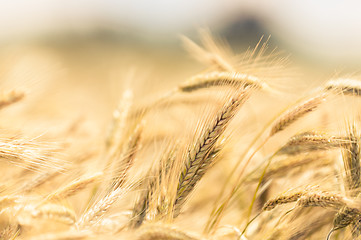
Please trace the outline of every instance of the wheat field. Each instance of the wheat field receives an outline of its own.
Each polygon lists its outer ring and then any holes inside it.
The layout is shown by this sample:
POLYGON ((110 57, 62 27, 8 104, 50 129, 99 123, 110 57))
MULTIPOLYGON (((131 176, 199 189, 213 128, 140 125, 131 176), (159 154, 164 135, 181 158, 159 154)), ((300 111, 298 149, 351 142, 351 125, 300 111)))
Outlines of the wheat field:
MULTIPOLYGON (((1 121, 0 158, 1 169, 0 202, 0 239, 128 239, 148 240, 159 239, 176 240, 219 239, 361 239, 361 126, 360 109, 361 81, 354 75, 336 76, 309 84, 301 89, 302 82, 287 58, 279 52, 267 49, 268 40, 261 40, 255 48, 239 54, 233 54, 231 50, 203 31, 201 44, 196 43, 186 37, 182 39, 186 49, 193 58, 206 66, 203 72, 195 72, 182 82, 169 82, 151 98, 136 99, 137 91, 145 92, 149 86, 128 83, 112 103, 102 105, 100 99, 107 94, 99 81, 92 86, 92 92, 104 91, 98 95, 83 92, 79 85, 53 85, 45 81, 41 83, 28 82, 15 73, 7 72, 10 81, 3 83, 0 98, 1 121), (77 91, 78 102, 64 98, 58 91, 77 91), (77 113, 81 107, 90 111, 86 116, 77 113), (64 121, 64 115, 73 117, 64 121)), ((124 78, 135 78, 129 71, 124 78)), ((33 66, 17 64, 18 68, 33 66)), ((35 64, 37 59, 30 59, 35 64)))

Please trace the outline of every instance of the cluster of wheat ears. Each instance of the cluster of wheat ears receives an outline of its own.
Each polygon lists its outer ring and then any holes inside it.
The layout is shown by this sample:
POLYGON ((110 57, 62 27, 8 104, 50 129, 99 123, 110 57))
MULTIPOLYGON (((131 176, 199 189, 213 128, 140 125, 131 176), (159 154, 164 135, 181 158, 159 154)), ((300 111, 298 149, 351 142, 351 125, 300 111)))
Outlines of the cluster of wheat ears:
MULTIPOLYGON (((288 102, 283 110, 273 107, 269 109, 262 108, 271 98, 279 104, 283 99, 283 90, 271 85, 271 79, 278 77, 284 66, 283 59, 276 60, 274 52, 264 57, 265 44, 236 58, 230 57, 225 49, 221 48, 207 35, 203 35, 204 49, 187 39, 183 40, 195 57, 209 65, 209 69, 191 78, 152 102, 142 106, 135 105, 131 89, 125 90, 118 107, 114 112, 109 132, 96 151, 84 146, 77 148, 77 155, 59 154, 51 147, 37 140, 18 136, 2 137, 0 141, 0 156, 3 176, 0 188, 0 239, 167 239, 172 240, 227 239, 361 239, 361 135, 357 101, 361 94, 361 81, 349 78, 335 78, 315 87, 294 103, 288 102), (166 124, 173 120, 173 133, 167 131, 166 124), (333 123, 338 121, 334 115, 341 115, 341 126, 333 123), (258 114, 269 117, 265 121, 259 120, 258 114), (345 106, 356 108, 347 112, 345 106), (262 110, 251 112, 260 106, 262 110)), ((23 92, 11 91, 0 96, 0 108, 10 108, 25 101, 23 92)), ((71 135, 74 130, 74 125, 66 134, 71 135)))

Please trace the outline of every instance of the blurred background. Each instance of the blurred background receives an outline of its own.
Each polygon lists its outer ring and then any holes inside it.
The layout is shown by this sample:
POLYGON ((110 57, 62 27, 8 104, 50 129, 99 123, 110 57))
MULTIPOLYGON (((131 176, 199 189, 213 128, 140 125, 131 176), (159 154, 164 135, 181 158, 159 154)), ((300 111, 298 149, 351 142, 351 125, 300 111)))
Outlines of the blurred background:
POLYGON ((24 0, 15 0, 1 3, 0 13, 1 43, 35 40, 41 40, 58 44, 62 43, 75 44, 82 42, 98 41, 107 44, 111 42, 115 45, 139 44, 149 48, 160 47, 176 49, 178 44, 178 35, 183 34, 192 37, 199 27, 206 27, 225 38, 234 46, 252 45, 263 35, 271 34, 275 44, 305 58, 336 64, 357 64, 361 58, 361 17, 359 13, 361 5, 358 1, 332 1, 321 0, 316 2, 311 0, 299 1, 274 0, 270 1, 258 1, 244 0, 240 1, 228 0, 221 1, 213 0, 174 1, 156 0, 150 1, 144 0, 126 1, 108 0, 104 1, 96 0, 63 1, 55 0, 50 1, 42 0, 31 2, 24 0))
POLYGON ((239 1, 229 0, 172 0, 136 0, 130 1, 120 0, 39 0, 35 1, 14 0, 2 1, 0 9, 0 81, 3 89, 15 88, 26 89, 31 97, 36 98, 28 108, 29 118, 46 117, 56 122, 71 117, 80 117, 84 114, 98 116, 103 114, 107 116, 116 105, 123 90, 137 86, 133 91, 137 99, 169 89, 185 79, 205 69, 203 65, 197 62, 183 49, 180 35, 184 35, 199 43, 198 29, 207 28, 215 35, 227 41, 234 52, 240 53, 250 47, 254 47, 262 36, 271 36, 269 43, 270 50, 277 47, 289 56, 292 62, 310 75, 312 79, 320 79, 330 77, 340 72, 358 73, 361 66, 361 1, 351 1, 321 0, 317 1, 263 0, 258 1, 248 0, 239 1))

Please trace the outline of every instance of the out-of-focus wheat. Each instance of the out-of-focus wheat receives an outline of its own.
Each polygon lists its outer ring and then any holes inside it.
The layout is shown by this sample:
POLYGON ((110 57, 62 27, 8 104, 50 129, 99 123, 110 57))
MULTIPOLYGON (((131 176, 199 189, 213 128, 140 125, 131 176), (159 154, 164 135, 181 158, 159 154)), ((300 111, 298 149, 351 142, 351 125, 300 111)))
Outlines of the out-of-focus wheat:
MULTIPOLYGON (((285 84, 276 84, 289 76, 284 61, 273 50, 267 55, 267 42, 260 41, 255 49, 233 58, 229 48, 215 41, 206 30, 201 36, 202 46, 184 38, 185 45, 195 58, 208 65, 208 69, 179 84, 145 104, 138 104, 138 93, 144 91, 135 85, 125 90, 112 116, 103 102, 98 115, 91 113, 86 121, 77 121, 65 130, 47 128, 58 115, 48 121, 39 113, 46 104, 29 96, 29 104, 21 91, 6 92, 0 96, 1 121, 0 158, 2 173, 0 177, 0 239, 7 239, 173 239, 183 240, 212 239, 313 239, 332 238, 334 231, 338 230, 339 239, 359 238, 361 214, 360 112, 361 83, 356 77, 331 80, 302 94, 302 99, 290 106, 290 96, 299 93, 284 94, 285 84), (341 129, 339 121, 350 118, 354 120, 341 129), (102 118, 106 118, 110 122, 109 133, 106 127, 102 118), (281 112, 277 109, 287 105, 281 112), (293 124, 303 118, 299 125, 293 124), (256 217, 248 221, 255 212, 256 217)), ((57 104, 50 100, 51 112, 56 112, 57 104)), ((97 104, 92 104, 91 110, 95 110, 97 104)), ((293 82, 288 81, 291 90, 293 82)))

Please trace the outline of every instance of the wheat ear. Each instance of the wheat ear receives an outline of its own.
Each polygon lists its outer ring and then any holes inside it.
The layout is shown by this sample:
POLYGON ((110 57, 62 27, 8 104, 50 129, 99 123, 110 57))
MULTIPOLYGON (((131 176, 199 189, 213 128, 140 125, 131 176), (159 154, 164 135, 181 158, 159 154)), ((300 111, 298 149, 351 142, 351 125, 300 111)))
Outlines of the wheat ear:
POLYGON ((17 102, 24 98, 25 94, 23 92, 19 91, 12 91, 10 92, 1 94, 0 97, 0 109, 1 109, 7 106, 17 102))
POLYGON ((333 225, 333 229, 336 230, 349 226, 352 223, 354 223, 360 220, 361 218, 361 214, 360 210, 356 209, 357 208, 344 207, 342 208, 341 208, 335 216, 334 218, 333 225))
POLYGON ((50 194, 46 197, 46 201, 49 201, 57 199, 64 199, 73 195, 85 188, 96 181, 98 181, 103 175, 102 171, 88 176, 86 176, 74 181, 71 183, 50 194))
MULTIPOLYGON (((159 169, 156 170, 156 174, 154 171, 150 171, 147 175, 146 180, 146 188, 142 192, 139 198, 135 204, 133 209, 132 218, 130 222, 130 227, 135 228, 139 227, 145 219, 149 209, 151 201, 153 200, 155 194, 158 193, 160 194, 159 188, 161 188, 162 184, 167 184, 169 183, 163 183, 164 178, 168 178, 169 175, 176 158, 176 153, 177 149, 172 149, 167 153, 165 158, 161 159, 159 169)), ((157 216, 159 213, 159 205, 162 205, 162 201, 156 200, 157 204, 157 216)))
POLYGON ((40 240, 38 239, 45 240, 79 240, 88 239, 92 236, 92 232, 88 231, 81 231, 69 230, 71 231, 53 233, 37 235, 33 237, 30 238, 30 240, 40 240))
POLYGON ((308 131, 291 137, 283 147, 277 151, 277 155, 284 154, 291 155, 300 153, 305 152, 325 150, 328 150, 341 147, 345 143, 349 141, 342 137, 338 137, 325 133, 312 131, 308 131))
POLYGON ((0 197, 0 211, 17 203, 15 202, 20 198, 17 196, 4 196, 0 197))
POLYGON ((240 86, 252 86, 256 89, 269 89, 269 86, 265 83, 260 81, 257 77, 249 75, 236 72, 223 72, 215 71, 207 73, 203 74, 200 74, 193 77, 184 83, 178 86, 178 90, 184 92, 192 92, 200 89, 219 86, 230 86, 238 88, 240 86))
MULTIPOLYGON (((349 124, 347 130, 347 138, 348 142, 343 145, 342 153, 342 157, 344 165, 345 173, 345 187, 347 191, 353 197, 357 197, 360 192, 359 188, 361 187, 361 178, 360 145, 360 135, 357 130, 355 124, 349 124)), ((361 227, 360 223, 355 220, 360 220, 360 215, 356 215, 354 209, 344 208, 339 211, 339 214, 337 218, 335 218, 334 224, 334 228, 339 226, 335 226, 335 221, 338 220, 342 223, 348 222, 352 215, 353 221, 348 223, 351 225, 353 238, 357 238, 361 232, 361 227)))
POLYGON ((199 240, 202 238, 198 238, 182 231, 168 226, 166 225, 161 225, 157 224, 159 225, 151 225, 143 227, 144 228, 140 230, 140 234, 138 234, 137 240, 199 240))
MULTIPOLYGON (((129 225, 130 225, 130 228, 137 228, 142 225, 144 220, 145 220, 148 208, 149 208, 149 204, 152 193, 152 188, 150 183, 149 186, 147 190, 143 192, 135 204, 135 205, 133 208, 132 214, 132 218, 129 225)), ((154 183, 153 180, 152 183, 154 183)))
POLYGON ((48 203, 48 204, 41 205, 35 208, 31 213, 32 217, 37 218, 43 218, 52 220, 60 222, 66 224, 71 225, 75 223, 75 218, 76 220, 75 214, 73 211, 63 205, 57 204, 48 203))
POLYGON ((297 206, 304 207, 317 207, 332 208, 336 210, 338 210, 342 207, 349 205, 352 201, 349 199, 339 194, 325 191, 318 191, 314 192, 307 192, 301 196, 297 202, 297 206))
POLYGON ((130 136, 128 140, 123 149, 116 149, 114 154, 113 154, 112 158, 114 158, 113 163, 114 161, 115 167, 114 165, 115 171, 112 176, 110 187, 108 191, 111 191, 118 188, 122 187, 126 180, 129 169, 132 167, 137 152, 140 145, 140 140, 144 122, 140 122, 135 128, 134 131, 130 136))
POLYGON ((0 231, 0 239, 9 240, 14 240, 20 235, 21 227, 19 224, 15 223, 11 223, 5 227, 4 225, 0 231))
POLYGON ((306 192, 302 191, 297 191, 299 192, 281 194, 275 198, 267 201, 264 205, 262 209, 264 211, 269 211, 275 208, 276 206, 293 202, 295 202, 306 192))
POLYGON ((52 169, 57 169, 60 171, 65 169, 61 164, 60 160, 49 157, 45 154, 41 152, 40 146, 30 141, 22 140, 4 139, 0 141, 0 159, 5 160, 13 164, 24 168, 30 170, 38 171, 42 171, 52 169))
POLYGON ((57 170, 53 171, 41 173, 37 175, 28 182, 24 184, 24 185, 20 187, 19 192, 21 192, 28 193, 32 191, 36 188, 51 180, 53 178, 57 176, 57 175, 61 173, 57 170))
POLYGON ((278 119, 273 124, 270 131, 270 136, 272 136, 279 132, 283 130, 294 122, 308 113, 314 111, 325 99, 327 95, 326 93, 321 93, 314 97, 312 97, 301 103, 289 110, 278 119))
POLYGON ((325 86, 325 91, 329 91, 338 93, 342 93, 346 95, 348 95, 361 96, 361 81, 353 79, 341 78, 340 79, 336 79, 328 81, 325 86))
POLYGON ((106 147, 109 148, 113 147, 115 144, 119 144, 122 140, 122 136, 124 138, 127 121, 127 120, 132 104, 133 95, 132 91, 128 89, 128 90, 124 91, 122 98, 116 110, 114 110, 113 115, 112 123, 109 130, 108 135, 106 139, 106 147))
POLYGON ((81 218, 77 221, 76 225, 80 227, 83 227, 94 224, 97 220, 103 216, 114 203, 116 201, 123 195, 125 194, 126 190, 122 188, 118 188, 106 195, 97 202, 84 213, 81 218))
POLYGON ((212 122, 204 127, 204 131, 194 144, 188 150, 184 165, 180 175, 177 190, 175 205, 176 210, 178 213, 181 206, 200 178, 197 174, 201 174, 207 165, 212 163, 205 161, 214 147, 216 142, 241 105, 246 101, 249 96, 247 89, 239 93, 238 93, 227 103, 223 107, 212 122))
MULTIPOLYGON (((361 184, 361 175, 360 148, 360 136, 357 131, 355 125, 350 125, 348 129, 348 142, 344 144, 343 143, 342 157, 344 165, 346 178, 345 181, 347 190, 352 190, 360 188, 361 184)), ((358 193, 354 191, 354 197, 358 195, 358 193)))
MULTIPOLYGON (((268 136, 256 149, 247 159, 235 184, 225 200, 217 206, 216 204, 212 211, 212 212, 207 222, 204 232, 209 232, 218 224, 223 213, 229 203, 235 194, 239 189, 245 178, 241 178, 241 177, 246 168, 257 151, 261 149, 268 140, 275 134, 282 130, 286 127, 291 124, 295 121, 309 112, 314 110, 325 99, 328 94, 326 93, 321 93, 314 97, 313 97, 297 105, 291 109, 286 111, 276 120, 272 119, 260 132, 249 146, 253 146, 257 141, 263 134, 266 129, 271 126, 270 134, 268 136)), ((251 205, 250 205, 248 217, 249 219, 253 205, 256 198, 257 192, 262 182, 262 180, 266 172, 272 161, 274 155, 268 158, 268 162, 259 180, 258 186, 256 188, 251 205)), ((234 167, 229 177, 227 178, 226 183, 230 181, 231 177, 235 172, 241 162, 242 161, 238 161, 235 168, 234 167)), ((224 192, 226 188, 226 184, 225 184, 216 202, 220 201, 224 192)), ((246 150, 240 159, 244 158, 248 152, 246 150)))

